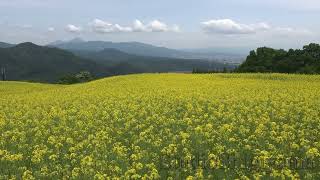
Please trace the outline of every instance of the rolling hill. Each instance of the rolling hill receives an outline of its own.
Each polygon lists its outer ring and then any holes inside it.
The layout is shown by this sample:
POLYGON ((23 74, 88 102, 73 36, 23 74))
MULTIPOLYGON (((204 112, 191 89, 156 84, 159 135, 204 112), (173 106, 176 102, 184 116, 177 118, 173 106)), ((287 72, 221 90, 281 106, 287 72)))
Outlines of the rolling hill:
POLYGON ((101 51, 105 49, 115 49, 129 54, 133 54, 141 56, 156 57, 161 57, 183 59, 200 59, 211 60, 219 62, 237 63, 242 62, 246 57, 242 54, 236 53, 218 52, 222 50, 220 49, 214 50, 214 48, 207 49, 185 50, 180 50, 172 49, 164 47, 160 47, 148 44, 137 42, 116 42, 94 41, 85 41, 79 38, 76 38, 69 41, 57 41, 50 44, 48 46, 56 47, 67 50, 72 50, 91 51, 96 52, 101 51))
MULTIPOLYGON (((222 70, 223 68, 232 69, 236 67, 234 66, 205 60, 193 59, 184 59, 136 55, 120 51, 119 49, 107 48, 100 51, 83 50, 65 50, 53 47, 44 46, 40 46, 30 43, 22 43, 17 45, 13 45, 6 43, 2 43, 2 48, 0 48, 0 67, 6 67, 6 72, 7 80, 31 81, 42 82, 56 82, 62 77, 82 71, 89 71, 97 78, 115 75, 121 75, 137 73, 170 72, 190 72, 195 68, 205 70, 222 70)), ((71 43, 79 43, 82 42, 78 40, 71 43)))
POLYGON ((110 67, 110 72, 113 72, 115 74, 123 74, 145 72, 191 72, 193 68, 205 70, 221 70, 224 68, 231 69, 235 68, 235 66, 217 62, 213 61, 204 60, 198 59, 183 59, 173 58, 145 56, 130 54, 114 49, 108 48, 98 52, 90 51, 72 50, 73 53, 79 56, 84 58, 88 58, 96 61, 96 62, 104 65, 110 67))
POLYGON ((255 50, 251 51, 247 57, 246 61, 241 64, 237 69, 238 72, 249 72, 272 73, 290 73, 313 74, 320 74, 320 45, 315 43, 311 43, 304 46, 300 49, 289 49, 288 51, 281 49, 276 49, 265 47, 258 48, 255 50))
POLYGON ((147 74, 119 76, 77 85, 55 85, 13 82, 0 82, 0 130, 1 134, 0 165, 0 179, 24 179, 71 179, 107 179, 111 177, 115 179, 164 179, 192 179, 242 179, 297 179, 319 179, 320 168, 317 164, 319 155, 320 125, 319 127, 320 75, 254 74, 237 74, 147 74), (295 160, 300 161, 295 168, 289 169, 295 160))
POLYGON ((13 47, 5 48, 0 48, 0 66, 6 68, 7 75, 7 80, 25 80, 29 81, 50 82, 55 82, 63 76, 70 74, 76 73, 80 71, 89 71, 93 74, 98 77, 103 77, 109 75, 106 68, 102 66, 95 62, 81 58, 80 58, 69 52, 55 48, 44 47, 40 46, 30 43, 23 43, 13 47))
POLYGON ((168 57, 173 58, 182 57, 185 53, 180 51, 167 48, 163 47, 159 47, 151 45, 138 42, 121 42, 117 43, 117 42, 95 41, 83 41, 79 39, 72 39, 74 40, 64 42, 62 41, 58 41, 48 45, 49 46, 56 47, 61 49, 70 50, 74 50, 95 51, 101 51, 105 49, 116 49, 125 53, 138 55, 145 56, 164 57, 168 57))
POLYGON ((0 48, 7 48, 15 46, 14 44, 4 43, 6 42, 0 42, 0 48))

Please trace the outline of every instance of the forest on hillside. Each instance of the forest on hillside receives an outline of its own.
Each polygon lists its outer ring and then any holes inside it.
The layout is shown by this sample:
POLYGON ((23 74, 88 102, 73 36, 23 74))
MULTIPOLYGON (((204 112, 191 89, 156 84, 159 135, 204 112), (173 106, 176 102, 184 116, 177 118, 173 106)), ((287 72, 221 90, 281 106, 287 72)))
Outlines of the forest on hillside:
POLYGON ((278 73, 290 73, 313 74, 320 74, 320 44, 312 43, 304 46, 302 49, 289 49, 288 51, 281 49, 277 50, 272 48, 264 47, 259 48, 255 51, 251 51, 246 60, 246 61, 237 68, 236 72, 245 72, 278 73))
POLYGON ((84 79, 96 79, 110 76, 131 74, 144 73, 149 73, 184 72, 191 72, 193 68, 204 69, 216 69, 221 70, 225 68, 228 69, 234 69, 236 66, 213 61, 198 59, 184 59, 164 57, 140 56, 141 55, 130 54, 114 49, 105 49, 101 51, 65 50, 53 47, 43 46, 39 46, 30 42, 16 45, 5 43, 0 43, 0 79, 3 80, 26 81, 53 83, 64 83, 71 84, 77 82, 83 82, 84 79))

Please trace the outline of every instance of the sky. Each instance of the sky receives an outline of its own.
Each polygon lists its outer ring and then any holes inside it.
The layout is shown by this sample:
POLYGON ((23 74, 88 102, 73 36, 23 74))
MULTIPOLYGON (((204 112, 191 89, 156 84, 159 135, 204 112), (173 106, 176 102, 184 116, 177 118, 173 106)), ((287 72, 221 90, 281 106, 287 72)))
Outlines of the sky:
POLYGON ((137 0, 19 0, 0 0, 0 41, 4 42, 17 43, 29 41, 42 45, 58 40, 69 40, 77 37, 87 40, 96 40, 122 42, 133 41, 148 43, 159 46, 180 49, 199 49, 208 48, 252 49, 263 46, 278 48, 300 48, 304 45, 312 42, 319 43, 320 39, 320 4, 320 0, 271 0, 265 1, 253 0, 137 0))

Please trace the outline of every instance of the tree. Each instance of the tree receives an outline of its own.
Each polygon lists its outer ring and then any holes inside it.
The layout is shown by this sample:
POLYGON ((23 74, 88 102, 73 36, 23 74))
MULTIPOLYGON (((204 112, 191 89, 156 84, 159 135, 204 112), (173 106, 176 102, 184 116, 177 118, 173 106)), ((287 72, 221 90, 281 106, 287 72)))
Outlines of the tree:
POLYGON ((76 79, 77 79, 81 82, 87 82, 93 79, 93 78, 90 72, 86 71, 83 71, 75 75, 76 79))
POLYGON ((86 71, 82 71, 77 74, 73 75, 67 75, 59 79, 58 83, 61 84, 73 84, 86 82, 90 81, 94 79, 90 72, 86 71))
POLYGON ((307 54, 313 57, 313 58, 320 59, 320 46, 319 44, 311 43, 310 44, 303 47, 303 51, 307 54))
POLYGON ((224 67, 222 71, 222 73, 227 73, 228 71, 226 67, 224 67))
POLYGON ((6 69, 3 67, 0 68, 1 70, 1 78, 4 82, 6 79, 6 69))
POLYGON ((282 49, 278 50, 270 48, 265 47, 259 48, 255 51, 251 51, 246 60, 246 61, 239 66, 236 71, 239 72, 268 72, 291 73, 302 73, 309 74, 320 73, 320 45, 313 43, 304 46, 302 50, 298 49, 294 50, 295 49, 290 49, 286 51, 282 49))
POLYGON ((61 84, 73 84, 80 83, 80 81, 74 76, 76 75, 67 75, 59 79, 58 83, 61 84))

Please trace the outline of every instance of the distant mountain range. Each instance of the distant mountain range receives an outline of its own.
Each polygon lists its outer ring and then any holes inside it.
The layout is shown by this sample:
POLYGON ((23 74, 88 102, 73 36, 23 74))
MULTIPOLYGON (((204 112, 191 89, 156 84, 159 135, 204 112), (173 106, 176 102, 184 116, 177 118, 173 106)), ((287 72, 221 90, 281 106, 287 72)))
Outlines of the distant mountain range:
POLYGON ((188 59, 196 59, 213 60, 221 62, 236 63, 242 62, 245 58, 245 56, 241 54, 223 53, 216 52, 207 50, 206 51, 196 50, 178 50, 155 46, 148 44, 137 42, 116 42, 94 41, 85 41, 79 38, 68 41, 57 41, 47 45, 51 47, 56 47, 61 49, 70 50, 95 51, 93 52, 101 51, 105 49, 115 49, 129 54, 133 54, 142 56, 161 57, 171 58, 188 59))
POLYGON ((4 43, 6 42, 0 42, 0 48, 7 48, 15 46, 14 44, 4 43))
POLYGON ((94 51, 91 49, 77 50, 73 49, 65 50, 53 47, 43 46, 39 46, 32 43, 24 43, 16 45, 5 43, 0 43, 0 67, 5 67, 6 69, 8 80, 21 80, 43 82, 56 82, 62 77, 70 74, 74 74, 83 71, 90 71, 96 78, 123 74, 139 73, 170 72, 191 72, 193 68, 207 70, 221 70, 224 68, 231 69, 236 66, 207 60, 170 58, 166 57, 143 56, 124 52, 113 48, 105 48, 99 51, 94 51))
POLYGON ((6 75, 8 80, 23 80, 27 81, 48 82, 56 82, 59 78, 64 76, 82 71, 89 71, 93 73, 96 77, 102 77, 110 75, 108 72, 106 67, 104 67, 93 61, 81 58, 76 56, 70 52, 69 52, 55 48, 44 47, 40 46, 30 43, 23 43, 12 47, 4 48, 0 48, 0 66, 6 68, 6 75))
POLYGON ((180 52, 180 51, 167 48, 163 47, 157 47, 152 45, 136 42, 123 42, 117 43, 113 42, 97 41, 83 41, 79 39, 72 39, 74 40, 63 42, 59 41, 48 45, 49 46, 56 47, 61 49, 70 50, 75 50, 96 51, 101 51, 105 49, 116 49, 123 52, 131 54, 146 56, 162 57, 179 58, 183 57, 185 54, 185 52, 180 52))
POLYGON ((110 71, 115 74, 126 72, 126 73, 153 72, 172 72, 187 71, 191 72, 193 68, 201 69, 205 70, 209 69, 222 70, 223 68, 232 69, 236 66, 212 61, 197 59, 183 59, 163 57, 145 56, 136 55, 130 54, 120 51, 116 49, 106 49, 96 52, 90 51, 72 50, 73 53, 80 57, 95 60, 95 62, 99 63, 112 68, 110 68, 110 71), (119 67, 122 70, 118 70, 119 67))

